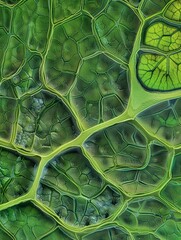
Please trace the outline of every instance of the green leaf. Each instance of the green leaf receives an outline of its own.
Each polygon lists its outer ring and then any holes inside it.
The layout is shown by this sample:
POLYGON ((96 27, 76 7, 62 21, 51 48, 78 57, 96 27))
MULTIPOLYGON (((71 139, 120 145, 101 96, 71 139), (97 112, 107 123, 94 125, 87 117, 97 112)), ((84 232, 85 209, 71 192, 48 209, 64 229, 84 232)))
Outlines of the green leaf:
POLYGON ((181 111, 181 0, 24 0, 0 0, 0 239, 5 240, 146 240, 180 240, 181 228, 181 111))

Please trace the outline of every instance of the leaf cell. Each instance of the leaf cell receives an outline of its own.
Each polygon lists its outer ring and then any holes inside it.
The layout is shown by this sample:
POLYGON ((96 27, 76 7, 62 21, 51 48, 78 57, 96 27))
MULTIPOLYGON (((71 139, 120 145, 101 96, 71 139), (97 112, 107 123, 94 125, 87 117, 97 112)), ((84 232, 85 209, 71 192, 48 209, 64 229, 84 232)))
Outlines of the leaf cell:
POLYGON ((138 122, 147 129, 147 131, 161 139, 171 146, 179 146, 181 143, 181 119, 180 121, 181 115, 181 103, 179 97, 178 99, 174 99, 157 104, 147 109, 138 115, 137 118, 138 122))
POLYGON ((18 125, 16 133, 15 143, 19 148, 23 148, 27 151, 33 150, 40 154, 46 154, 51 151, 55 149, 59 146, 73 139, 80 133, 73 118, 71 113, 61 100, 45 91, 42 91, 38 93, 24 98, 23 97, 20 103, 20 110, 18 118, 18 125))
POLYGON ((13 33, 17 35, 24 43, 27 47, 28 48, 34 51, 43 52, 45 49, 48 40, 49 34, 48 34, 50 22, 50 16, 49 1, 40 0, 36 1, 35 1, 29 0, 31 1, 25 1, 20 5, 14 8, 14 13, 12 25, 12 29, 13 33))
POLYGON ((130 7, 120 1, 111 1, 106 8, 95 20, 95 28, 101 44, 104 49, 109 53, 125 62, 128 62, 131 54, 135 39, 137 31, 139 27, 140 23, 139 19, 130 7))
POLYGON ((55 23, 59 21, 62 21, 71 17, 80 11, 81 7, 81 0, 77 0, 73 2, 71 1, 73 0, 53 0, 53 19, 55 23))
POLYGON ((100 0, 84 0, 83 5, 83 9, 84 9, 88 12, 93 16, 97 15, 100 11, 102 11, 105 6, 106 5, 108 1, 106 0, 98 1, 100 0))
POLYGON ((28 239, 35 240, 39 239, 49 232, 53 230, 56 226, 55 222, 48 216, 34 206, 33 204, 29 203, 22 203, 22 204, 11 207, 5 210, 1 211, 0 222, 3 226, 5 230, 11 233, 11 234, 14 238, 12 239, 28 239))
POLYGON ((145 165, 147 158, 149 158, 147 142, 146 136, 137 128, 130 122, 125 123, 121 123, 105 129, 94 134, 89 138, 85 142, 84 146, 92 157, 97 163, 104 172, 108 172, 115 169, 127 169, 131 168, 134 169, 141 168, 145 165))
POLYGON ((52 232, 46 236, 40 239, 43 240, 62 240, 60 239, 65 240, 72 240, 74 239, 70 237, 62 231, 61 232, 60 228, 58 228, 56 229, 52 232))
POLYGON ((13 151, 8 150, 3 148, 0 148, 0 203, 4 203, 23 195, 26 194, 31 187, 33 183, 35 177, 37 165, 36 161, 33 159, 28 158, 13 151))
POLYGON ((166 23, 162 22, 156 22, 152 24, 146 29, 146 34, 144 42, 146 45, 154 47, 159 50, 166 51, 164 52, 174 51, 180 49, 181 45, 181 32, 178 28, 166 23))
POLYGON ((11 78, 11 84, 13 87, 18 97, 21 97, 22 95, 29 94, 37 90, 41 86, 40 75, 40 65, 42 60, 40 56, 35 54, 31 54, 29 58, 28 57, 25 64, 22 68, 20 72, 11 78))
POLYGON ((91 198, 86 198, 82 196, 76 197, 75 195, 71 195, 67 193, 62 193, 64 192, 54 190, 51 186, 49 187, 42 184, 39 187, 37 194, 37 199, 41 202, 46 205, 57 214, 64 224, 68 224, 68 226, 82 227, 97 224, 101 222, 109 217, 117 211, 122 202, 122 196, 118 192, 107 186, 104 190, 95 197, 91 198))
POLYGON ((179 22, 181 21, 181 2, 180 0, 176 0, 176 1, 170 3, 168 7, 165 12, 165 17, 171 20, 179 22))
POLYGON ((16 38, 13 36, 11 37, 10 37, 8 45, 7 50, 4 55, 4 57, 2 65, 2 76, 5 78, 9 78, 17 72, 20 68, 24 62, 25 56, 25 48, 23 44, 16 38))
POLYGON ((100 54, 92 58, 84 60, 77 75, 76 83, 70 93, 70 103, 75 109, 85 128, 95 125, 108 120, 117 116, 121 114, 126 108, 129 96, 129 83, 126 69, 121 68, 119 64, 115 62, 103 54, 100 54))
POLYGON ((41 182, 37 194, 37 199, 52 209, 63 221, 70 225, 79 226, 86 226, 97 223, 107 218, 116 211, 116 210, 122 202, 122 196, 115 190, 109 186, 105 186, 105 182, 101 178, 98 172, 96 172, 89 162, 79 149, 73 149, 56 157, 47 165, 41 178, 41 182))
POLYGON ((161 200, 154 197, 143 197, 145 198, 140 198, 132 200, 129 202, 125 211, 118 216, 117 220, 119 224, 123 224, 128 230, 133 231, 140 231, 138 232, 148 231, 152 232, 156 230, 167 222, 167 218, 171 218, 170 215, 170 209, 165 205, 161 202, 161 200))
POLYGON ((115 226, 109 227, 109 225, 106 229, 98 230, 95 232, 91 234, 87 235, 84 238, 83 236, 83 240, 90 240, 95 239, 102 240, 100 239, 109 240, 121 240, 119 239, 124 240, 131 240, 131 238, 128 233, 128 231, 127 233, 124 229, 117 227, 119 226, 115 226))
POLYGON ((72 149, 67 152, 61 154, 55 157, 46 168, 45 173, 42 178, 42 182, 46 185, 50 186, 64 192, 68 192, 74 195, 79 195, 80 193, 84 196, 89 198, 94 196, 98 194, 105 184, 104 182, 98 174, 93 168, 90 164, 88 160, 82 153, 80 149, 72 149))
POLYGON ((98 48, 95 38, 93 35, 91 25, 91 18, 84 14, 80 15, 80 16, 61 25, 56 26, 54 30, 52 39, 50 47, 47 56, 45 64, 45 79, 48 86, 54 89, 62 94, 66 94, 69 90, 71 86, 74 82, 77 73, 81 58, 86 57, 96 52, 98 48))
POLYGON ((144 53, 140 52, 138 56, 137 72, 137 76, 139 81, 143 87, 147 90, 160 91, 172 91, 181 88, 181 52, 176 53, 169 56, 161 55, 163 54, 149 53, 144 53))
POLYGON ((181 188, 181 155, 179 152, 174 158, 172 166, 172 178, 166 185, 162 190, 161 193, 161 197, 167 202, 174 206, 179 212, 181 209, 181 198, 180 194, 181 188))
POLYGON ((141 10, 146 17, 148 17, 152 15, 156 14, 162 11, 167 4, 168 4, 170 0, 158 0, 160 1, 154 0, 146 0, 145 2, 144 0, 141 8, 141 10))
POLYGON ((91 156, 96 162, 104 172, 107 178, 117 186, 119 186, 123 191, 129 195, 134 196, 134 195, 147 193, 155 190, 159 188, 164 182, 168 176, 168 170, 171 154, 169 154, 167 149, 158 142, 152 142, 148 143, 145 136, 133 125, 129 123, 121 123, 98 133, 89 138, 85 143, 85 147, 91 156))

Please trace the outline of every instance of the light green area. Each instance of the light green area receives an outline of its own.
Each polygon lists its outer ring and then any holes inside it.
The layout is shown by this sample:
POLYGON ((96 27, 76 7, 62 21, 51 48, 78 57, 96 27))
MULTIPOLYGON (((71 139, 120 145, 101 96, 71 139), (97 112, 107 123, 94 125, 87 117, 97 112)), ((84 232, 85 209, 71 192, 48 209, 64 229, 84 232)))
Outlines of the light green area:
POLYGON ((152 46, 160 50, 166 51, 166 52, 175 50, 180 49, 181 45, 181 31, 175 27, 167 25, 167 24, 159 22, 159 23, 156 22, 148 28, 146 33, 145 40, 145 44, 149 46, 152 46))
POLYGON ((139 80, 146 89, 153 90, 167 91, 169 90, 180 89, 181 87, 181 52, 179 52, 168 56, 170 57, 163 55, 159 54, 147 53, 140 53, 138 63, 137 73, 138 77, 139 80))
POLYGON ((169 1, 172 2, 166 5, 167 1, 146 1, 142 3, 142 8, 146 4, 150 2, 154 3, 155 7, 159 7, 159 4, 163 4, 162 8, 162 13, 154 16, 158 16, 155 19, 153 18, 146 20, 143 29, 143 34, 141 37, 141 44, 142 48, 137 57, 137 76, 140 82, 144 88, 148 90, 159 91, 171 91, 181 88, 181 57, 180 52, 181 48, 181 44, 180 17, 181 1, 179 0, 177 1, 169 1), (174 23, 174 21, 178 21, 178 24, 174 23))
POLYGON ((172 2, 171 2, 165 12, 165 17, 171 20, 180 22, 181 20, 181 2, 180 0, 176 0, 172 2))
POLYGON ((0 5, 0 174, 0 239, 5 240, 138 240, 181 240, 181 200, 180 196, 181 186, 181 69, 180 0, 80 0, 73 1, 69 0, 1 0, 0 5))

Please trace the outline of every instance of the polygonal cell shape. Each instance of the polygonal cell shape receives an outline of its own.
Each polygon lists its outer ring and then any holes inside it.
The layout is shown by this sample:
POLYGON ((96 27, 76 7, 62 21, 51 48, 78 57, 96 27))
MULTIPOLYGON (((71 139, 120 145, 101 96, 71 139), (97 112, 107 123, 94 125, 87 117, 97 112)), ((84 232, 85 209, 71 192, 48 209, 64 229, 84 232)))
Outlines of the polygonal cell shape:
POLYGON ((181 216, 180 212, 175 212, 170 209, 170 214, 163 218, 164 222, 161 226, 157 229, 156 234, 159 238, 160 239, 168 240, 172 239, 176 240, 180 240, 181 232, 181 226, 180 222, 181 216))
POLYGON ((148 152, 147 139, 138 128, 137 129, 131 121, 126 123, 121 123, 105 129, 94 134, 89 138, 85 142, 84 146, 88 151, 92 157, 94 159, 104 172, 108 172, 115 169, 142 168, 145 164, 149 156, 148 152))
POLYGON ((14 9, 14 15, 12 23, 12 30, 24 43, 28 48, 35 51, 41 52, 45 51, 46 43, 48 40, 49 35, 48 34, 50 21, 49 16, 50 12, 49 5, 49 1, 40 0, 38 1, 33 1, 29 0, 31 1, 25 1, 24 4, 19 5, 15 8, 14 9))
POLYGON ((175 51, 180 49, 181 45, 181 32, 179 28, 175 26, 162 21, 163 20, 158 21, 158 20, 150 24, 145 28, 144 44, 148 46, 155 47, 155 49, 167 52, 171 51, 175 51))
POLYGON ((141 132, 140 130, 131 123, 122 123, 108 128, 93 135, 86 141, 84 145, 87 150, 92 157, 104 172, 107 178, 114 184, 121 187, 121 189, 129 195, 133 196, 139 194, 144 194, 159 188, 162 183, 167 179, 168 175, 168 167, 169 167, 172 154, 167 152, 169 151, 158 142, 152 142, 148 143, 145 136, 141 132))
POLYGON ((81 0, 71 1, 73 0, 54 0, 53 3, 53 19, 55 23, 59 21, 61 21, 66 19, 70 17, 80 11, 81 5, 81 0))
POLYGON ((16 115, 17 105, 18 103, 11 84, 9 81, 6 81, 0 84, 0 127, 0 138, 6 141, 10 141, 10 140, 12 136, 13 127, 16 121, 16 115))
POLYGON ((86 57, 90 55, 95 53, 98 49, 98 47, 94 36, 93 35, 91 25, 91 18, 85 14, 81 14, 80 16, 61 25, 56 26, 54 29, 51 44, 46 58, 45 67, 45 79, 49 87, 50 87, 62 94, 66 94, 73 83, 75 79, 81 58, 86 57))
POLYGON ((137 116, 137 121, 143 126, 147 129, 147 131, 166 142, 168 144, 172 146, 180 146, 181 142, 181 99, 172 99, 174 100, 165 101, 161 103, 155 105, 147 109, 141 113, 137 116))
POLYGON ((9 32, 11 24, 11 14, 12 12, 10 8, 6 8, 5 6, 1 5, 0 8, 0 27, 4 28, 7 32, 9 32))
POLYGON ((2 66, 2 72, 1 74, 3 78, 9 78, 17 72, 20 68, 24 62, 25 56, 25 48, 22 42, 17 39, 17 38, 13 36, 11 37, 10 37, 7 48, 7 50, 4 54, 4 56, 2 66))
POLYGON ((92 197, 98 194, 104 185, 104 181, 100 178, 98 174, 91 166, 89 162, 79 149, 72 149, 67 152, 61 154, 55 157, 46 168, 45 175, 43 176, 41 181, 43 184, 51 186, 61 190, 61 191, 68 192, 75 195, 79 195, 80 193, 86 197, 92 197))
POLYGON ((32 185, 35 177, 37 165, 38 165, 35 159, 29 158, 19 154, 16 152, 12 151, 2 148, 0 148, 0 199, 0 203, 8 202, 9 201, 23 195, 28 192, 32 185))
POLYGON ((160 1, 154 0, 146 0, 145 2, 144 0, 141 8, 141 10, 145 16, 150 16, 155 14, 161 12, 166 5, 170 0, 158 0, 160 1))
POLYGON ((98 37, 103 48, 109 53, 115 56, 119 59, 125 62, 128 62, 133 48, 134 42, 138 28, 139 28, 140 22, 138 18, 131 8, 126 5, 120 1, 110 1, 108 5, 104 11, 95 18, 95 29, 98 37))
POLYGON ((54 230, 54 231, 42 238, 40 239, 43 240, 74 240, 74 238, 72 238, 66 234, 61 230, 59 229, 61 228, 58 228, 54 230))
POLYGON ((18 126, 16 134, 15 144, 19 147, 29 151, 33 150, 38 153, 45 154, 52 151, 59 146, 73 139, 78 135, 79 131, 73 118, 71 113, 61 100, 45 91, 42 91, 38 93, 21 99, 20 104, 20 112, 18 118, 18 126))
POLYGON ((95 239, 100 240, 104 239, 105 240, 123 240, 131 240, 131 237, 130 237, 128 232, 127 232, 123 229, 117 226, 106 226, 108 227, 104 229, 100 229, 96 231, 91 234, 87 235, 84 238, 83 236, 83 240, 90 240, 95 239), (111 239, 110 237, 111 235, 111 239))
POLYGON ((141 50, 138 55, 137 72, 137 76, 139 81, 144 88, 148 90, 161 91, 169 91, 179 89, 181 88, 181 52, 176 53, 172 54, 168 57, 163 54, 153 53, 150 52, 144 53, 141 50))
POLYGON ((177 21, 175 22, 180 22, 181 20, 181 2, 180 0, 176 0, 172 2, 171 2, 166 10, 164 15, 166 15, 164 16, 170 20, 177 21))
POLYGON ((20 72, 14 75, 12 79, 11 77, 11 83, 10 83, 19 98, 20 97, 23 95, 32 93, 32 92, 37 90, 41 85, 39 70, 40 70, 41 58, 39 55, 34 54, 30 54, 30 57, 27 56, 27 59, 25 64, 22 68, 20 72))
POLYGON ((164 205, 160 199, 153 197, 145 197, 143 198, 138 198, 130 201, 127 206, 125 210, 118 216, 117 220, 121 225, 125 226, 128 230, 133 231, 143 232, 144 231, 149 231, 153 232, 159 228, 165 225, 169 220, 174 219, 174 211, 172 211, 165 205, 164 205))
POLYGON ((21 203, 23 204, 16 205, 5 210, 1 211, 0 223, 2 227, 3 225, 4 230, 11 234, 12 238, 10 239, 28 239, 35 240, 40 239, 46 234, 55 229, 56 225, 55 221, 48 216, 45 215, 42 211, 38 209, 31 203, 21 203))
POLYGON ((56 157, 47 165, 41 178, 40 185, 37 194, 37 198, 55 212, 62 220, 64 222, 70 225, 79 226, 86 226, 97 223, 113 214, 122 202, 122 196, 115 190, 109 186, 105 186, 105 182, 101 179, 100 175, 96 172, 81 152, 79 149, 73 149, 56 157))
POLYGON ((88 0, 84 0, 83 5, 83 9, 90 13, 93 16, 97 15, 100 11, 102 11, 105 6, 107 2, 107 0, 101 0, 103 1, 98 0, 94 0, 92 1, 88 0))
POLYGON ((161 191, 161 196, 165 201, 169 203, 173 206, 179 211, 181 210, 181 193, 180 195, 181 189, 181 153, 179 152, 174 158, 172 168, 172 178, 161 191))
POLYGON ((181 240, 181 99, 179 95, 181 87, 181 0, 0 0, 0 157, 0 240, 152 240, 181 240))
POLYGON ((77 79, 76 83, 72 89, 70 93, 70 103, 75 109, 77 113, 80 118, 83 125, 86 128, 108 120, 115 117, 120 115, 124 110, 126 108, 129 96, 129 83, 126 69, 121 68, 119 64, 102 54, 100 54, 92 58, 84 60, 77 75, 77 79))
POLYGON ((143 29, 141 43, 143 49, 138 52, 137 59, 137 75, 138 79, 141 84, 146 90, 163 91, 171 91, 181 88, 181 54, 180 50, 181 44, 181 32, 179 27, 172 23, 164 20, 161 18, 157 18, 156 20, 152 20, 146 21, 143 29))

